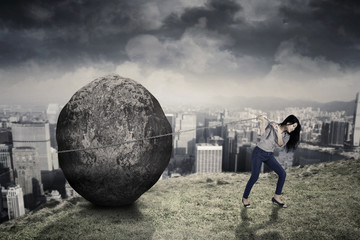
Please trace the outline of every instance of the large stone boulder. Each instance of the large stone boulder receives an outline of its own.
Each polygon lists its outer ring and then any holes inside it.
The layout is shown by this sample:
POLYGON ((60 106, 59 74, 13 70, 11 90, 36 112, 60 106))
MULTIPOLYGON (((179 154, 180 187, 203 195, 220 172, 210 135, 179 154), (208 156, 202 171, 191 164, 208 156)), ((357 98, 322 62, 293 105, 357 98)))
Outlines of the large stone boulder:
POLYGON ((62 110, 58 118, 56 134, 59 154, 59 164, 66 178, 75 191, 94 204, 104 206, 121 206, 131 204, 156 183, 167 166, 171 157, 172 145, 172 135, 148 140, 143 140, 102 148, 109 145, 115 145, 125 141, 130 141, 165 134, 171 133, 172 129, 160 105, 153 95, 141 85, 133 80, 119 76, 115 74, 96 79, 78 91, 74 95, 62 110), (99 149, 79 150, 83 149, 100 147, 99 149), (78 150, 70 152, 62 152, 63 150, 78 150))

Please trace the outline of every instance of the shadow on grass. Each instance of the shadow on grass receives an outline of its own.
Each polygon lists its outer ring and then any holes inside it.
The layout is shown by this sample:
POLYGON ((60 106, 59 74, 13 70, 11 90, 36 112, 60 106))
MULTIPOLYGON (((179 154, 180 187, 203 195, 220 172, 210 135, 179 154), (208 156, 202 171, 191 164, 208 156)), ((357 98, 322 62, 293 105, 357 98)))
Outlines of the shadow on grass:
POLYGON ((237 226, 236 230, 235 231, 235 235, 236 239, 283 239, 283 238, 279 232, 275 231, 270 231, 260 234, 256 234, 257 230, 264 229, 269 226, 279 221, 278 214, 278 212, 280 208, 276 207, 272 207, 272 212, 270 216, 269 221, 266 222, 261 224, 254 224, 255 220, 248 216, 248 211, 251 211, 255 209, 252 209, 242 208, 240 216, 241 216, 241 224, 237 226))
MULTIPOLYGON (((56 221, 46 226, 39 235, 39 238, 48 239, 150 239, 154 233, 155 229, 152 223, 152 218, 149 216, 143 215, 139 209, 139 204, 135 202, 134 204, 123 207, 100 207, 84 201, 77 204, 73 211, 69 212, 65 215, 56 221)), ((147 206, 141 206, 141 208, 145 208, 147 206)))

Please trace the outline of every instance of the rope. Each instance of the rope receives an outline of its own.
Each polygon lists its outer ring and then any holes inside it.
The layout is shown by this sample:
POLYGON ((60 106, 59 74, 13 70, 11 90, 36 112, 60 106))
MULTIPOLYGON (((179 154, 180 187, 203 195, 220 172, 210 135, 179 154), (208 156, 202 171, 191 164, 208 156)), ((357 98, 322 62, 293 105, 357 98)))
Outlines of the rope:
MULTIPOLYGON (((80 151, 92 150, 105 148, 118 146, 129 143, 154 139, 173 135, 178 135, 185 132, 190 132, 192 131, 204 129, 211 128, 219 126, 224 126, 223 122, 221 125, 219 124, 213 126, 196 128, 184 130, 179 131, 166 134, 149 137, 146 138, 136 139, 128 141, 124 141, 116 144, 94 147, 85 148, 73 149, 57 151, 58 155, 60 153, 64 153, 80 151)), ((257 119, 257 117, 254 118, 244 119, 230 122, 225 124, 226 125, 253 120, 257 119)), ((0 176, 7 174, 9 174, 9 172, 5 172, 5 173, 0 174, 0 176)), ((271 121, 267 117, 263 117, 269 122, 271 121)))
MULTIPOLYGON (((125 141, 115 144, 96 147, 82 148, 65 150, 57 151, 58 154, 63 153, 74 152, 90 150, 101 149, 105 148, 114 147, 122 145, 139 141, 143 141, 148 140, 159 138, 167 136, 175 135, 179 135, 180 133, 189 132, 193 131, 198 130, 209 128, 218 127, 216 126, 221 126, 224 124, 217 124, 217 125, 206 127, 194 128, 192 129, 182 130, 175 132, 150 137, 125 141)), ((253 120, 258 118, 250 118, 248 119, 244 119, 230 122, 225 124, 226 125, 234 124, 235 123, 253 120)))

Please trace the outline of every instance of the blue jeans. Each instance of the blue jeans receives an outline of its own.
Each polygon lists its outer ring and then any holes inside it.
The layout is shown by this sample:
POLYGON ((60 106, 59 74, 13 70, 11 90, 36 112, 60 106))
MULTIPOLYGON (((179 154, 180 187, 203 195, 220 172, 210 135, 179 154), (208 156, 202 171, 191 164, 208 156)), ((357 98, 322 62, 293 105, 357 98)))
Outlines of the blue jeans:
POLYGON ((275 171, 278 176, 278 180, 276 189, 275 194, 280 195, 285 181, 286 176, 286 172, 274 157, 274 156, 273 152, 268 152, 264 151, 258 147, 255 147, 252 153, 251 166, 251 176, 246 186, 243 196, 243 198, 247 199, 253 186, 258 179, 260 173, 261 167, 262 162, 263 162, 270 168, 275 171))

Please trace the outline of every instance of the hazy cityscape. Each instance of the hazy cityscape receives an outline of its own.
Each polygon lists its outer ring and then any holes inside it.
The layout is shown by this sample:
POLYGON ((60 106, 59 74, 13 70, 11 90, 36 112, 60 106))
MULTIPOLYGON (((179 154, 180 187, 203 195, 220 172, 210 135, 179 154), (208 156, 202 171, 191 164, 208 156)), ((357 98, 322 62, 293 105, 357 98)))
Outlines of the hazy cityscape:
MULTIPOLYGON (((18 0, 0 2, 0 239, 288 239, 359 239, 360 104, 360 29, 356 23, 360 20, 360 1, 213 0, 81 1, 36 1, 18 0), (259 114, 270 122, 280 123, 292 113, 301 123, 300 143, 294 152, 286 152, 285 148, 276 148, 273 155, 286 171, 287 179, 282 200, 290 207, 284 211, 272 206, 271 195, 278 176, 264 164, 250 200, 253 209, 244 208, 241 196, 251 173, 252 152, 261 138, 259 114), (119 107, 117 94, 130 103, 132 91, 117 92, 117 88, 105 84, 97 95, 92 87, 82 92, 86 86, 111 74, 132 80, 147 89, 164 111, 161 122, 144 120, 133 105, 119 107), (172 128, 172 147, 169 136, 158 141, 138 138, 169 132, 172 128), (66 105, 80 91, 83 104, 66 105), (134 204, 123 207, 119 197, 129 199, 134 204), (136 189, 143 190, 141 195, 130 197, 136 189), (96 111, 85 112, 93 107, 96 111)), ((146 104, 145 113, 152 113, 146 104)), ((156 113, 162 112, 158 105, 156 113)))
MULTIPOLYGON (((163 110, 172 128, 173 134, 173 143, 172 156, 168 166, 161 176, 161 180, 191 174, 219 172, 231 172, 238 173, 250 171, 251 153, 259 138, 259 122, 255 117, 262 114, 271 121, 280 123, 287 115, 294 114, 299 118, 302 125, 301 138, 301 144, 295 152, 286 153, 283 149, 277 149, 275 153, 276 158, 285 169, 296 166, 345 159, 359 159, 360 120, 359 92, 353 103, 353 112, 350 116, 344 109, 332 112, 312 107, 288 107, 281 110, 267 111, 252 108, 230 109, 222 107, 178 106, 165 106, 163 110)), ((52 103, 42 110, 35 110, 17 105, 0 105, 0 175, 1 195, 0 202, 1 222, 21 216, 47 202, 52 201, 58 201, 78 195, 67 182, 59 166, 57 153, 56 132, 56 125, 58 116, 62 108, 60 104, 52 103)), ((261 172, 270 172, 264 164, 261 172)))

